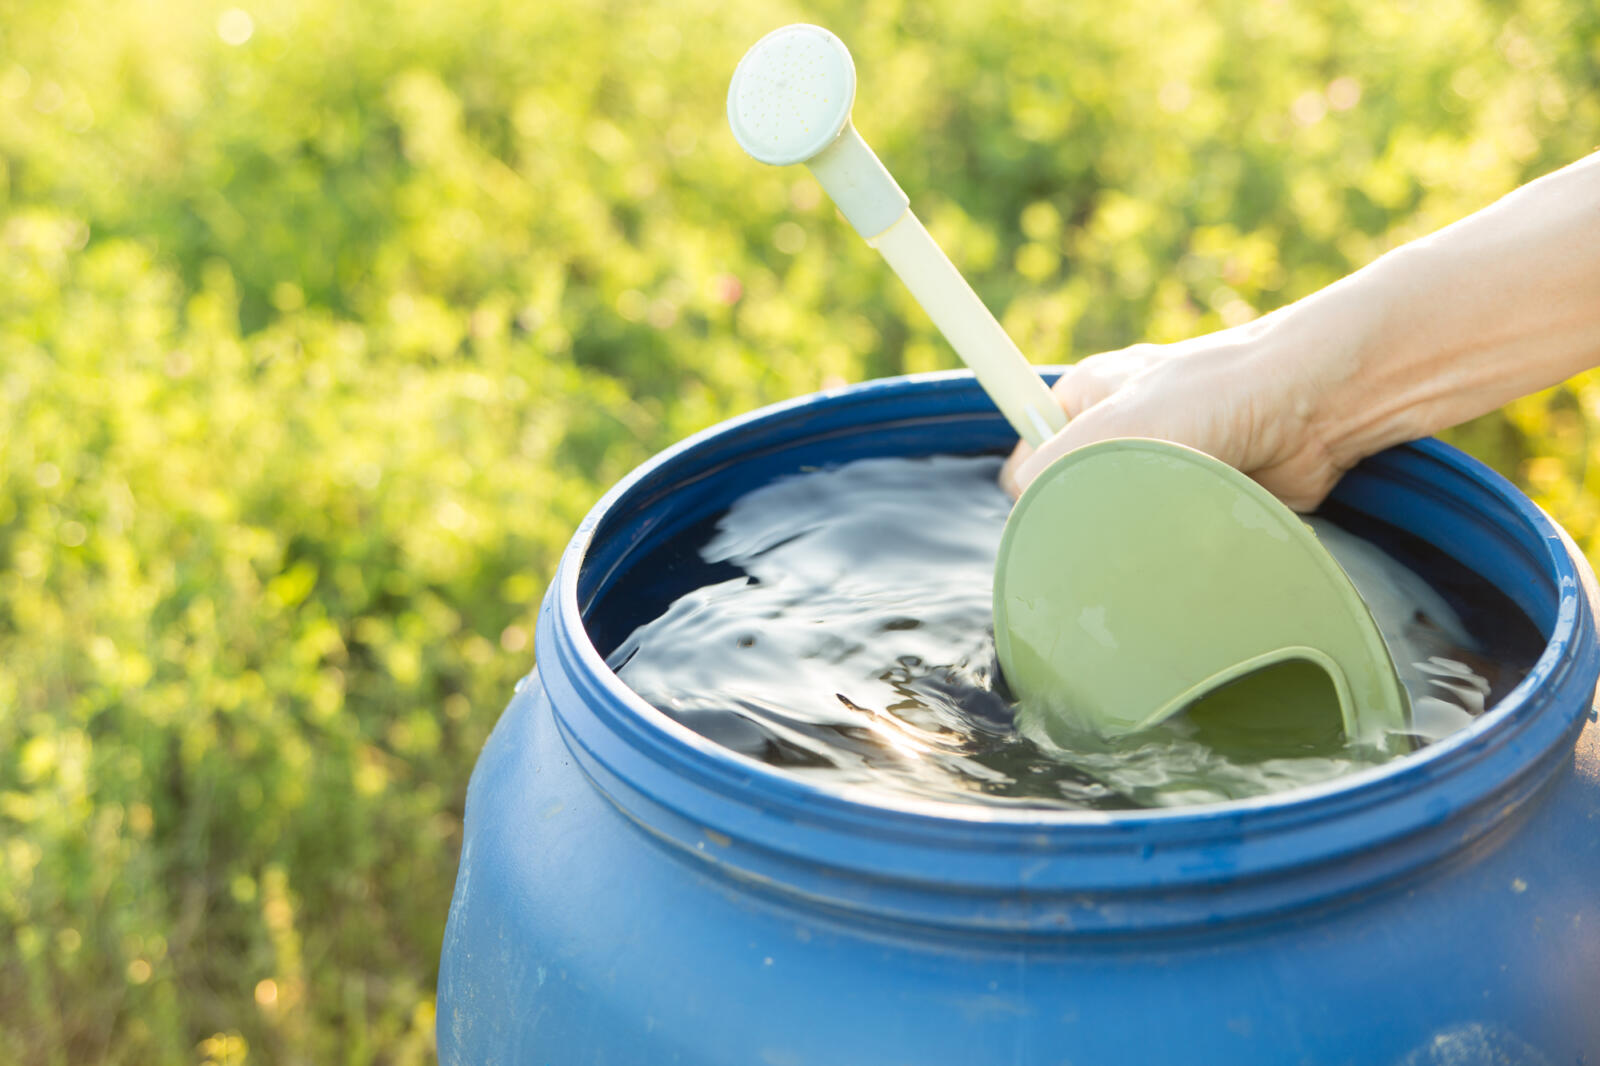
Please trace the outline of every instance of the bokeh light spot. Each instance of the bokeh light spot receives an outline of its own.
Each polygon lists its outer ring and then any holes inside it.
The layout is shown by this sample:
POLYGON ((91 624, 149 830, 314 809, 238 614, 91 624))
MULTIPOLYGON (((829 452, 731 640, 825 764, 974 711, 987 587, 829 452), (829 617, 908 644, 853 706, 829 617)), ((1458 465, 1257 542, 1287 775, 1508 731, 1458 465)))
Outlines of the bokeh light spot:
POLYGON ((230 8, 220 14, 217 21, 217 34, 223 42, 232 46, 239 46, 249 41, 253 34, 255 26, 252 16, 241 8, 230 8))

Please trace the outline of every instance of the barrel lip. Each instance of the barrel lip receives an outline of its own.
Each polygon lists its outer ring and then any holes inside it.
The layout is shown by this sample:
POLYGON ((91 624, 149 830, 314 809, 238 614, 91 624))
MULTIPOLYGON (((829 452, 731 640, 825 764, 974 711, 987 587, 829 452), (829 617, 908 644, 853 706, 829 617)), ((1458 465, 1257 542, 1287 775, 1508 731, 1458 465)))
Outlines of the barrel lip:
POLYGON ((1586 588, 1593 579, 1548 516, 1482 463, 1436 440, 1418 441, 1372 462, 1379 478, 1388 464, 1450 502, 1449 479, 1488 495, 1504 512, 1497 520, 1555 585, 1559 601, 1549 641, 1533 670, 1508 696, 1469 727, 1408 757, 1329 781, 1247 800, 1159 810, 1095 812, 872 798, 861 788, 816 783, 732 752, 682 726, 638 697, 608 668, 586 632, 579 597, 580 574, 603 522, 654 480, 701 453, 754 437, 860 416, 855 432, 886 418, 984 417, 985 402, 968 373, 959 371, 881 380, 778 403, 714 426, 656 455, 613 487, 584 519, 565 552, 542 609, 536 640, 541 677, 562 734, 590 778, 611 800, 662 838, 701 853, 707 837, 721 842, 717 862, 732 874, 832 899, 846 909, 904 908, 925 920, 1029 930, 1064 918, 1072 928, 1113 930, 1219 920, 1234 906, 1256 914, 1371 885, 1462 847, 1494 823, 1485 811, 1505 809, 1532 794, 1572 748, 1600 671, 1600 650, 1586 588), (1066 893, 1096 897, 1095 906, 1075 911, 981 901, 984 893, 1017 896, 1041 899, 1066 893), (978 893, 959 908, 910 900, 925 891, 978 893), (1210 892, 1212 899, 1179 904, 1170 895, 1180 889, 1210 892), (1236 891, 1243 882, 1274 880, 1265 897, 1236 891), (1107 910, 1105 893, 1146 901, 1107 910), (1343 890, 1325 872, 1335 862, 1347 868, 1343 890), (908 886, 891 906, 885 882, 908 886), (1302 885, 1287 873, 1322 870, 1302 885), (1231 905, 1213 898, 1221 887, 1238 899, 1231 905), (1465 820, 1483 827, 1464 834, 1465 820))

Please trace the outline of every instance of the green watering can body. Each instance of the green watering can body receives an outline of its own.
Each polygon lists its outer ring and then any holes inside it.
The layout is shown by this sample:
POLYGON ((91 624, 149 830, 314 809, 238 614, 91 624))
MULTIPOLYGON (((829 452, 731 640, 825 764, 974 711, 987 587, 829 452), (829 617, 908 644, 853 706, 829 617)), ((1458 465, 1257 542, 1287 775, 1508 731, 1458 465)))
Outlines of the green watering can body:
POLYGON ((996 647, 1002 671, 1025 711, 1056 725, 1112 737, 1138 732, 1188 710, 1197 721, 1252 735, 1268 750, 1280 738, 1342 739, 1388 745, 1407 729, 1408 701, 1378 627, 1348 577, 1303 521, 1252 479, 1201 452, 1164 441, 1122 438, 1081 448, 1052 464, 1024 492, 1009 519, 999 550, 994 595, 996 647))

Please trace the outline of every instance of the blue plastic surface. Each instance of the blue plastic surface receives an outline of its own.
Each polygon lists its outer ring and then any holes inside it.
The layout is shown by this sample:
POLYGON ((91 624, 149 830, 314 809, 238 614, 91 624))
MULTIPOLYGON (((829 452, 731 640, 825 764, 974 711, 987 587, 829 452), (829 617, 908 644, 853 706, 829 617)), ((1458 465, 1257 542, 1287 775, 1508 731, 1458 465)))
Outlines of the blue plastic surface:
POLYGON ((536 671, 520 687, 478 761, 467 798, 465 843, 441 961, 437 1025, 444 1064, 795 1066, 1151 1063, 1394 1066, 1600 1063, 1600 1018, 1592 990, 1600 965, 1600 743, 1592 706, 1599 666, 1590 570, 1550 521, 1497 474, 1439 442, 1423 441, 1376 456, 1344 478, 1335 500, 1421 538, 1492 581, 1526 613, 1548 643, 1532 674, 1492 711, 1451 738, 1373 771, 1262 800, 1157 812, 1022 811, 937 803, 881 805, 780 772, 717 747, 643 703, 604 666, 602 654, 679 592, 693 576, 645 559, 676 534, 710 520, 740 494, 789 471, 867 456, 1001 451, 1012 435, 966 373, 888 380, 792 401, 724 424, 664 452, 609 492, 576 532, 540 612, 536 671))

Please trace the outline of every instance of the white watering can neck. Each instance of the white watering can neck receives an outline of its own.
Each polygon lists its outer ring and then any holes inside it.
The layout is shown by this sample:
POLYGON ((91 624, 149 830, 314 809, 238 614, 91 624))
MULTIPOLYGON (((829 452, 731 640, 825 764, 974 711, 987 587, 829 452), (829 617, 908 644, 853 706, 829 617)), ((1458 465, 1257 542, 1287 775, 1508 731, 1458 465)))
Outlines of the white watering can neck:
POLYGON ((798 23, 775 30, 751 47, 736 68, 728 94, 728 118, 736 140, 754 159, 773 165, 806 164, 861 237, 877 247, 1022 438, 1036 447, 1065 424, 1064 414, 1034 369, 909 208, 909 199, 850 122, 856 84, 854 64, 842 41, 824 28, 798 23))

